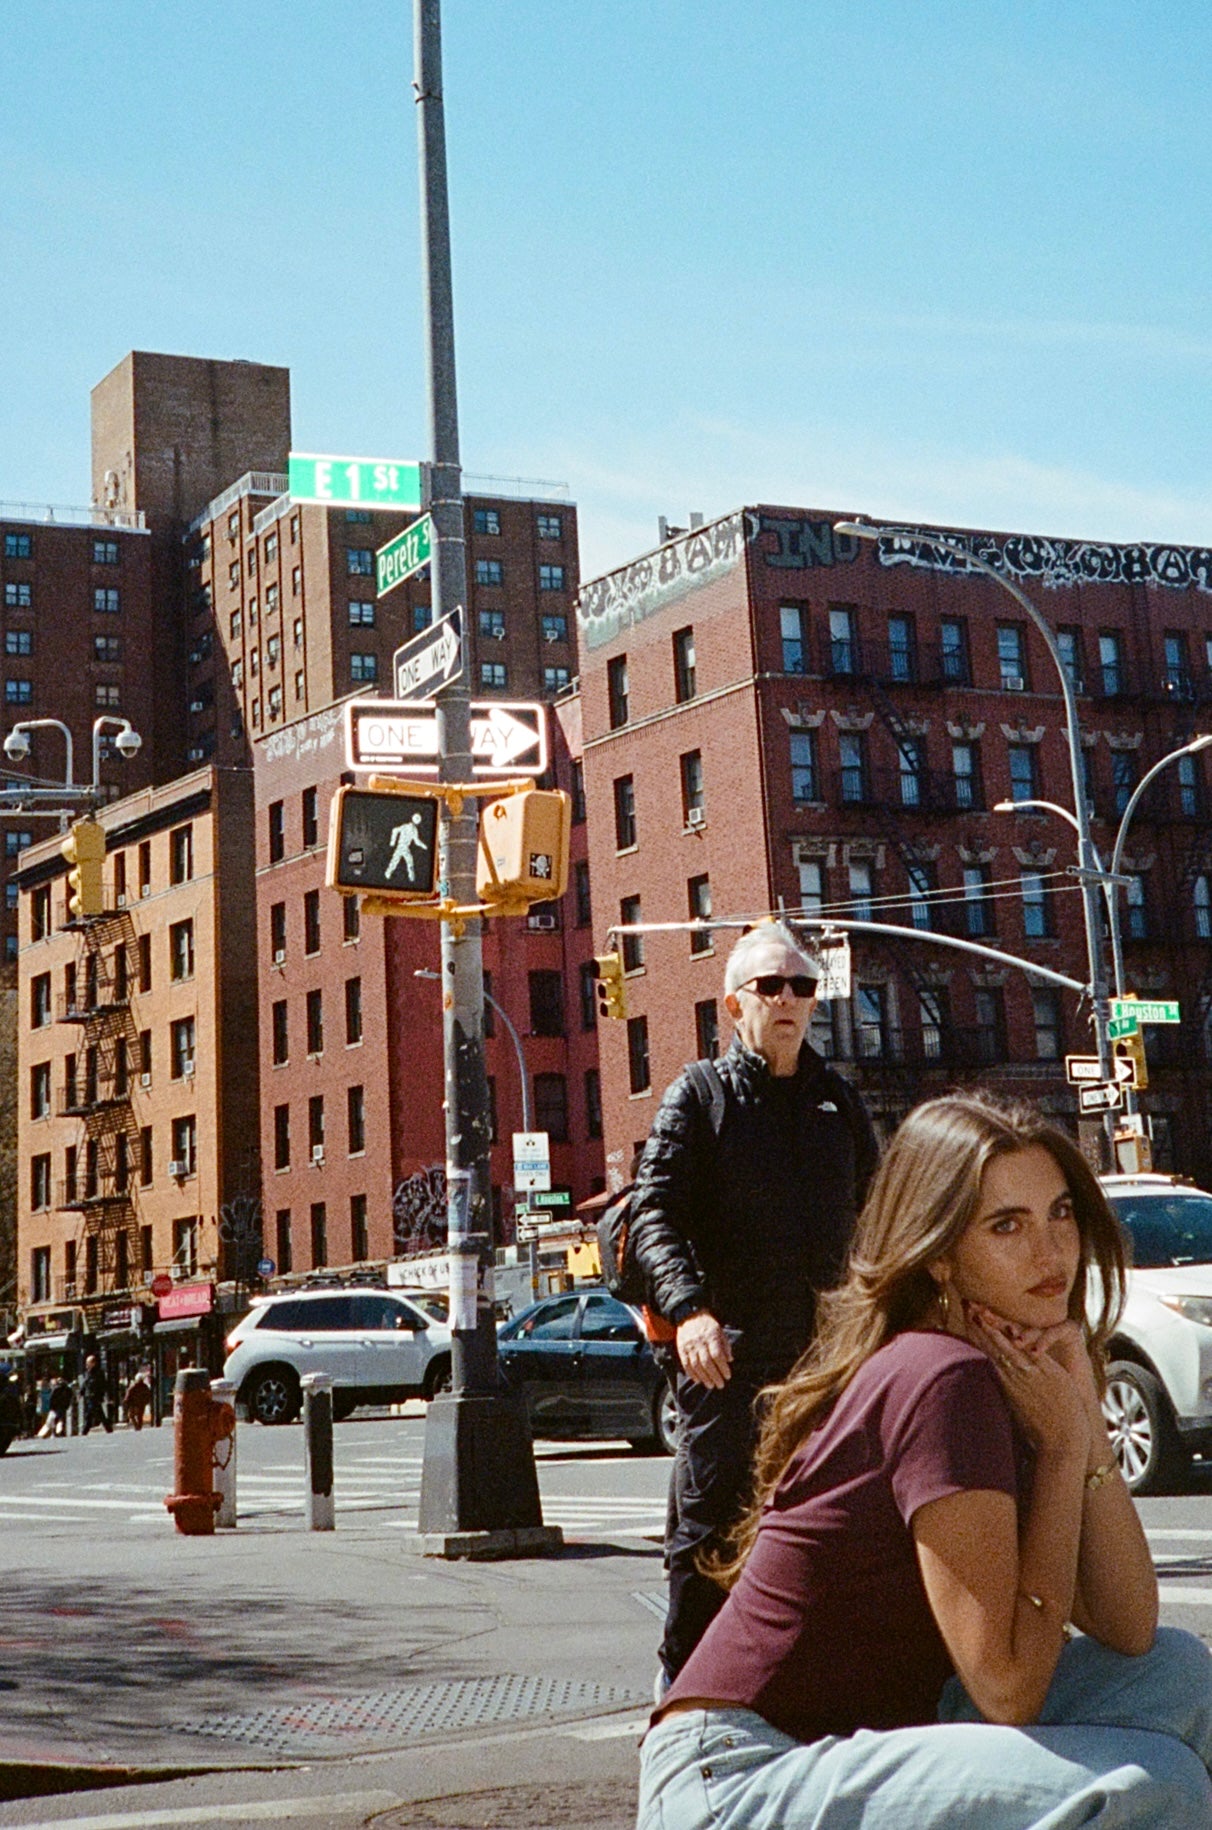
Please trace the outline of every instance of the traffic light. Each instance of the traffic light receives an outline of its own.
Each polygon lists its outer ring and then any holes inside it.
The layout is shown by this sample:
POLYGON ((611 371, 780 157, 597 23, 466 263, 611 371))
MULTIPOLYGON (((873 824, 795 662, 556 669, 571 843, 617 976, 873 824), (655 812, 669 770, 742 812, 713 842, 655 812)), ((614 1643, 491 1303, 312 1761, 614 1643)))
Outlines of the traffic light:
POLYGON ((438 801, 430 796, 344 785, 337 790, 332 802, 326 884, 342 894, 367 893, 384 899, 405 902, 432 900, 436 893, 438 862, 438 801))
POLYGON ((1113 1054, 1132 1061, 1134 1066, 1134 1079, 1128 1083, 1139 1090, 1147 1087, 1149 1083, 1145 1045, 1143 1033, 1138 1029, 1135 1034, 1115 1040, 1112 1045, 1113 1054))
POLYGON ((596 957, 598 1009, 603 1017, 621 1019, 626 1017, 626 995, 623 962, 619 952, 612 952, 596 957))
POLYGON ((75 921, 102 914, 104 910, 103 869, 106 852, 105 830, 97 821, 86 818, 74 822, 60 847, 63 856, 69 864, 68 880, 68 911, 70 919, 75 921))
POLYGON ((477 895, 484 903, 502 905, 502 912, 523 912, 528 903, 562 896, 567 884, 570 834, 570 798, 563 791, 530 789, 484 804, 480 825, 476 883, 477 895))

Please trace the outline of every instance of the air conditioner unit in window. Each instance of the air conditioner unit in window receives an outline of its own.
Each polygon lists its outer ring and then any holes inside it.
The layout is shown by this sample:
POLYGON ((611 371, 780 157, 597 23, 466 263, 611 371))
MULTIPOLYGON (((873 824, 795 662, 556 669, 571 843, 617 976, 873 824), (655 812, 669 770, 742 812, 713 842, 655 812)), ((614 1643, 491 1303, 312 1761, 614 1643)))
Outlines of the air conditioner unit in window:
POLYGON ((549 629, 544 632, 544 640, 550 643, 557 642, 565 639, 558 630, 549 629))
POLYGON ((312 1147, 311 1154, 311 1160, 314 1165, 322 1165, 325 1159, 325 1149, 323 1144, 317 1144, 312 1147))
POLYGON ((705 824, 705 809, 701 806, 688 808, 686 816, 686 827, 691 828, 696 828, 705 824))
POLYGON ((189 1172, 188 1165, 185 1160, 173 1160, 168 1165, 168 1173, 171 1178, 179 1180, 187 1178, 189 1172))
POLYGON ((506 630, 502 627, 493 629, 489 632, 493 640, 500 641, 506 640, 506 630))
POLYGON ((1007 674, 1002 677, 1001 685, 1005 691, 1022 692, 1027 688, 1024 676, 1007 674))
POLYGON ((145 898, 151 896, 151 887, 150 883, 145 883, 140 885, 139 893, 141 898, 145 898))
POLYGON ((183 1057, 181 1065, 181 1073, 184 1078, 192 1078, 194 1074, 194 1061, 193 1057, 183 1057))
POLYGON ((144 1072, 140 1074, 140 1085, 144 1088, 149 1088, 152 1083, 152 1076, 150 1072, 144 1072))
POLYGON ((528 918, 528 927, 533 931, 554 931, 557 927, 557 917, 552 911, 537 910, 531 912, 528 918))
POLYGON ((123 908, 127 906, 127 897, 124 892, 116 894, 116 907, 123 908))
POLYGON ((285 962, 286 952, 284 948, 274 949, 273 956, 273 965, 280 965, 285 962))

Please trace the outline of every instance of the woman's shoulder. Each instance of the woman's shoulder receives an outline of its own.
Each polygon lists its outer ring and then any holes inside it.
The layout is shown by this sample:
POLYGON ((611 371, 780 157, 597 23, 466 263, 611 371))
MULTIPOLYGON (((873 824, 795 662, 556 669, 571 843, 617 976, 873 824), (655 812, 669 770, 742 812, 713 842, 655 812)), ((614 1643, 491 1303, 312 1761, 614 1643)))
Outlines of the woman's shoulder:
POLYGON ((903 1330, 871 1356, 855 1379, 870 1392, 881 1391, 906 1401, 930 1388, 958 1388, 964 1392, 980 1386, 999 1387, 991 1360, 982 1350, 966 1340, 940 1330, 903 1330))

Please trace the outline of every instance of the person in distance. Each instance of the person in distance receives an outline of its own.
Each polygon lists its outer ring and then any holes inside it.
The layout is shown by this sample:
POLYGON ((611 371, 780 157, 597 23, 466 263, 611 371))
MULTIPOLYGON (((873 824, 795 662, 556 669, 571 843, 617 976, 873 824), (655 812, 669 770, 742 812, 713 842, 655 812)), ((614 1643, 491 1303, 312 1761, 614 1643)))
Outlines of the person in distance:
POLYGON ((1035 1111, 957 1093, 918 1106, 898 1129, 870 1188, 842 1285, 820 1298, 818 1339, 766 1401, 757 1455, 755 1495, 727 1560, 715 1568, 729 1595, 653 1717, 642 1751, 638 1830, 971 1830, 1066 1830, 1079 1825, 1185 1830, 1212 1825, 1212 1655, 1193 1635, 1157 1627, 1158 1587, 1140 1521, 1116 1463, 1100 1410, 1103 1352, 1124 1294, 1124 1257, 1118 1225, 1078 1146, 1035 1111))

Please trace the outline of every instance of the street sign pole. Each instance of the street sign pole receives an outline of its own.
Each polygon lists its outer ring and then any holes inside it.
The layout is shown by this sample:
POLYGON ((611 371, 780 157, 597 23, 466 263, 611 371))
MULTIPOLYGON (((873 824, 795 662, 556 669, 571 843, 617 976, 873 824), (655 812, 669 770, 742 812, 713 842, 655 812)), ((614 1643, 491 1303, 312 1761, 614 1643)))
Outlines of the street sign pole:
MULTIPOLYGON (((544 1531, 532 1445, 525 1415, 499 1381, 492 1290, 490 1127, 483 1040, 482 925, 477 918, 461 924, 441 923, 441 948, 449 1251, 451 1261, 452 1391, 431 1401, 427 1413, 418 1527, 427 1551, 444 1556, 507 1556, 545 1551, 561 1543, 558 1531, 544 1531)), ((433 526, 431 574, 434 621, 467 601, 442 77, 440 0, 414 0, 416 85, 421 197, 423 286, 431 447, 430 510, 433 526)), ((470 692, 465 666, 436 696, 439 779, 453 783, 472 779, 470 692)), ((477 805, 470 798, 456 818, 444 807, 441 828, 440 892, 462 906, 476 901, 477 805)))

